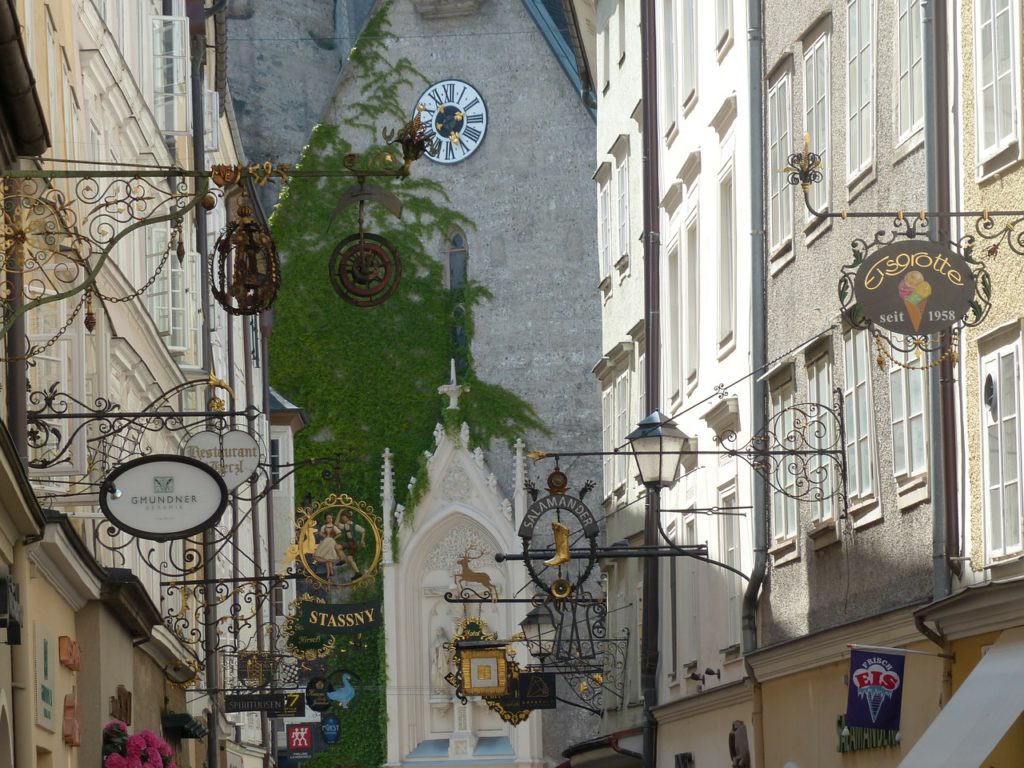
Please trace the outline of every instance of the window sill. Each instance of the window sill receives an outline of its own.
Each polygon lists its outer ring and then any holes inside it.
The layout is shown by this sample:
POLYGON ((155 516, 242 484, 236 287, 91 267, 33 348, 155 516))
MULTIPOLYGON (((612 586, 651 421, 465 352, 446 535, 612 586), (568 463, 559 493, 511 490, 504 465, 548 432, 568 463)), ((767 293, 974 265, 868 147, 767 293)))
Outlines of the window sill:
POLYGON ((770 261, 770 274, 774 277, 786 266, 794 260, 795 256, 795 252, 792 242, 792 238, 787 238, 781 245, 771 252, 770 261))
POLYGON ((599 289, 602 294, 603 299, 607 299, 611 292, 611 278, 608 274, 601 279, 599 285, 599 289))
POLYGON ((741 649, 740 643, 734 643, 718 650, 723 662, 728 663, 734 661, 739 660, 741 656, 740 647, 741 649))
POLYGON ((606 80, 603 86, 602 91, 602 96, 607 95, 610 89, 610 80, 606 80))
POLYGON ((725 30, 716 47, 716 59, 718 63, 722 62, 729 51, 732 49, 734 40, 731 30, 725 30))
MULTIPOLYGON (((832 217, 820 218, 814 217, 806 221, 804 226, 805 244, 809 246, 832 229, 832 217)), ((826 207, 826 212, 830 209, 826 207)))
POLYGON ((853 203, 862 193, 873 185, 877 178, 874 161, 872 161, 866 168, 856 174, 847 180, 848 194, 848 205, 853 203))
POLYGON ((694 88, 686 97, 683 102, 682 108, 683 118, 687 117, 694 109, 698 101, 696 88, 694 88))
POLYGON ((666 144, 666 148, 670 147, 677 137, 679 132, 678 129, 678 125, 677 121, 673 120, 664 134, 664 139, 666 144))
POLYGON ((860 529, 866 528, 882 521, 882 512, 881 507, 876 497, 870 496, 860 499, 850 501, 849 514, 853 521, 854 529, 860 529))
POLYGON ((617 64, 620 68, 622 67, 624 62, 626 58, 626 55, 624 51, 620 54, 617 64))
POLYGON ((929 479, 927 474, 922 473, 914 476, 896 476, 898 503, 898 508, 903 512, 909 512, 921 504, 929 501, 930 497, 929 479))
POLYGON ((980 161, 977 167, 976 178, 978 183, 998 177, 1021 159, 1019 142, 1015 140, 1005 148, 980 161))
POLYGON ((718 352, 717 357, 718 361, 722 361, 732 353, 736 348, 736 340, 734 331, 729 331, 724 337, 719 340, 718 345, 718 352))
POLYGON ((899 139, 894 153, 893 166, 897 165, 914 153, 920 148, 924 146, 924 126, 922 124, 903 137, 899 139))
POLYGON ((698 375, 696 370, 686 376, 685 393, 687 397, 691 396, 697 387, 698 381, 698 375))
POLYGON ((1007 555, 1000 556, 993 558, 986 553, 987 563, 984 568, 990 571, 990 578, 994 579, 997 578, 1002 579, 1020 575, 1024 568, 1024 553, 1017 552, 1007 555))
POLYGON ((617 270, 620 284, 624 278, 628 275, 630 260, 629 252, 627 251, 620 256, 613 266, 617 270))
POLYGON ((840 542, 838 521, 834 519, 819 520, 821 521, 812 522, 807 531, 807 536, 811 540, 814 551, 819 551, 840 542))
POLYGON ((772 558, 775 566, 780 566, 800 560, 800 554, 796 535, 787 539, 778 540, 769 550, 769 554, 772 558))

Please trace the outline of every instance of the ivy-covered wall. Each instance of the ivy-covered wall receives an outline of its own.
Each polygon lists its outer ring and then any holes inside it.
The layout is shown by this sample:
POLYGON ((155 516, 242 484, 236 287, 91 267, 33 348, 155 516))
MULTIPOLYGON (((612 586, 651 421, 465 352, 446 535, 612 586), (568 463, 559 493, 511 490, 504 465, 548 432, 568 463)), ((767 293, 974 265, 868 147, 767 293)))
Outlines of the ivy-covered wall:
MULTIPOLYGON (((406 207, 400 220, 371 203, 366 206, 366 229, 383 235, 396 245, 403 263, 403 279, 394 296, 375 308, 355 308, 336 296, 329 281, 328 263, 336 243, 357 230, 357 208, 352 206, 335 215, 338 199, 355 181, 341 178, 304 178, 290 180, 271 219, 272 232, 282 257, 282 286, 274 308, 275 324, 270 340, 270 374, 273 387, 305 410, 311 423, 296 436, 296 460, 339 455, 343 460, 340 477, 325 478, 313 468, 297 473, 297 497, 343 492, 378 507, 381 457, 385 447, 394 451, 399 498, 409 477, 419 474, 419 458, 433 447, 433 432, 445 403, 436 388, 448 379, 451 358, 465 359, 468 368, 459 380, 472 390, 460 403, 461 416, 472 426, 474 443, 486 446, 493 439, 509 440, 529 429, 544 429, 532 408, 518 396, 475 377, 468 342, 472 335, 472 307, 488 299, 486 291, 471 281, 455 296, 447 288, 438 255, 440 246, 456 228, 472 232, 473 222, 450 208, 441 185, 418 177, 414 164, 411 177, 401 182, 370 180, 392 189, 406 207), (464 306, 465 341, 451 330, 464 306)), ((389 4, 384 4, 370 21, 351 56, 349 72, 360 81, 362 99, 346 105, 338 125, 317 125, 297 167, 304 169, 341 169, 344 156, 380 140, 381 128, 399 128, 411 115, 412 105, 398 102, 399 89, 427 82, 403 57, 390 62, 387 53, 389 4)), ((356 673, 359 693, 348 712, 340 712, 342 737, 339 743, 307 764, 312 768, 340 765, 379 766, 384 761, 385 733, 383 640, 379 631, 362 635, 356 646, 344 641, 330 666, 356 673)), ((379 584, 370 587, 360 600, 379 592, 379 584)))

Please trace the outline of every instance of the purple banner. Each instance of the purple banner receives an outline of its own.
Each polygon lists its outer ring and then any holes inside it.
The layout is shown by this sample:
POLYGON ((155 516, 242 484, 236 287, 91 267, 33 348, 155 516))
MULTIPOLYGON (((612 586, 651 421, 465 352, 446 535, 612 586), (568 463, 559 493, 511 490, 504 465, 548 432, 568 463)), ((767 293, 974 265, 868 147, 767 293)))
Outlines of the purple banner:
POLYGON ((853 649, 851 653, 851 662, 846 725, 850 727, 872 728, 895 731, 900 729, 904 663, 905 657, 899 654, 880 653, 853 649))

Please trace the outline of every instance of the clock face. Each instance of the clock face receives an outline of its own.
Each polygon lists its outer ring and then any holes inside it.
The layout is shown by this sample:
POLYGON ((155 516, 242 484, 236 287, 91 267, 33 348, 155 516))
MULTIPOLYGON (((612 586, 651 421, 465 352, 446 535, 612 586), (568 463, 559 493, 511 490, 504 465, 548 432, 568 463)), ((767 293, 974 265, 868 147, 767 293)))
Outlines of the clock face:
POLYGON ((473 86, 459 80, 450 79, 437 82, 426 89, 417 103, 423 108, 420 119, 428 126, 426 156, 436 162, 447 164, 460 162, 475 152, 483 141, 487 125, 487 110, 482 98, 473 86))

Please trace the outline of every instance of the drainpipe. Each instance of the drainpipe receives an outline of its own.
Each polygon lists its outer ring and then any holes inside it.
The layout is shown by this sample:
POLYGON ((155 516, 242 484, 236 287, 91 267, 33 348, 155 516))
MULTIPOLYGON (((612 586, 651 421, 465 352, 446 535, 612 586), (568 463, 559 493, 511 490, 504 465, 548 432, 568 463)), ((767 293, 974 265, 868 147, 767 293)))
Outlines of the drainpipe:
MULTIPOLYGON (((751 155, 751 237, 750 242, 751 264, 751 368, 759 373, 766 364, 766 338, 767 316, 765 297, 765 253, 763 129, 763 91, 764 49, 762 0, 747 0, 748 42, 749 136, 751 155)), ((767 496, 764 481, 756 476, 753 488, 753 534, 754 564, 742 603, 742 648, 745 655, 757 648, 757 634, 756 613, 760 589, 763 583, 767 564, 767 496)), ((755 376, 752 386, 753 434, 759 434, 763 431, 767 407, 767 386, 760 376, 755 376)))
MULTIPOLYGON (((643 158, 643 219, 645 315, 645 361, 646 395, 645 412, 650 413, 660 407, 661 388, 660 341, 660 242, 659 145, 658 114, 656 0, 643 0, 641 11, 641 37, 643 116, 642 148, 643 158)), ((645 768, 654 768, 656 764, 656 723, 653 710, 657 703, 657 674, 659 662, 660 600, 658 558, 645 558, 643 562, 641 661, 643 763, 645 768)), ((659 490, 647 490, 643 542, 649 546, 657 546, 660 517, 659 490)))
MULTIPOLYGON (((16 451, 23 466, 28 467, 27 391, 27 364, 26 319, 23 313, 14 320, 5 338, 7 388, 6 395, 6 423, 16 451)), ((10 240, 6 259, 17 267, 7 271, 5 282, 13 310, 19 309, 23 302, 24 279, 20 266, 23 262, 25 245, 10 240)), ((16 200, 20 192, 21 180, 7 178, 0 182, 6 186, 5 192, 9 200, 16 200)), ((21 217, 22 213, 14 212, 14 216, 21 217)))
MULTIPOLYGON (((767 314, 766 299, 764 187, 765 183, 763 107, 763 76, 765 69, 765 55, 762 0, 747 0, 748 122, 751 190, 750 194, 751 324, 751 369, 760 374, 767 361, 767 314)), ((768 545, 767 510, 767 481, 755 474, 752 489, 752 537, 754 559, 751 573, 743 598, 741 615, 742 649, 744 657, 757 648, 757 610, 760 592, 766 574, 768 545)), ((763 702, 761 686, 755 679, 749 662, 745 661, 747 673, 753 680, 752 732, 757 765, 765 766, 764 745, 763 702)), ((768 407, 766 382, 758 375, 753 378, 751 396, 753 434, 763 433, 768 407)))
MULTIPOLYGON (((951 542, 958 548, 958 533, 956 499, 956 447, 954 373, 952 362, 948 356, 940 366, 929 369, 928 383, 929 399, 933 405, 929 410, 930 492, 932 500, 933 529, 932 544, 932 598, 937 601, 951 592, 951 576, 947 550, 951 542)), ((931 211, 948 211, 950 201, 947 157, 948 153, 946 39, 946 6, 944 0, 922 0, 923 44, 924 114, 927 209, 931 211), (941 61, 936 54, 942 51, 941 61)), ((951 240, 947 220, 936 215, 929 223, 929 239, 940 242, 951 240)), ((945 342, 951 342, 951 332, 945 332, 945 342)))

